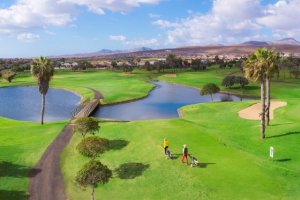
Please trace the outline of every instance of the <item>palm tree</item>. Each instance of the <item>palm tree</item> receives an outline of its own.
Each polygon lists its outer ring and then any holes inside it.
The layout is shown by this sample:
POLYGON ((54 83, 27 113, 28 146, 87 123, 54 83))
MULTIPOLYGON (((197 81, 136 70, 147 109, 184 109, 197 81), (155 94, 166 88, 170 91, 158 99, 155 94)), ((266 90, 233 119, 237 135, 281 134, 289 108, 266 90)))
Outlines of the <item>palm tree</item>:
POLYGON ((259 80, 260 81, 261 93, 261 102, 262 106, 260 115, 261 119, 261 138, 264 139, 265 137, 265 123, 266 115, 265 117, 266 105, 266 92, 265 88, 266 76, 266 69, 267 67, 266 60, 268 53, 268 49, 264 48, 262 48, 257 50, 252 54, 248 56, 246 61, 244 61, 244 70, 246 78, 255 81, 255 82, 259 80))
POLYGON ((271 50, 267 50, 266 54, 267 56, 265 61, 266 63, 266 94, 267 98, 266 117, 267 124, 269 127, 270 123, 270 104, 271 106, 270 99, 270 94, 271 90, 270 86, 271 82, 271 78, 272 78, 274 74, 278 74, 279 72, 279 61, 280 57, 279 54, 275 53, 275 51, 271 50))
POLYGON ((37 83, 39 88, 39 91, 42 96, 42 102, 41 119, 41 123, 43 126, 44 122, 45 102, 45 97, 48 91, 49 87, 49 83, 54 73, 54 68, 53 68, 51 60, 45 57, 41 57, 34 60, 33 61, 31 65, 31 74, 37 79, 37 83))

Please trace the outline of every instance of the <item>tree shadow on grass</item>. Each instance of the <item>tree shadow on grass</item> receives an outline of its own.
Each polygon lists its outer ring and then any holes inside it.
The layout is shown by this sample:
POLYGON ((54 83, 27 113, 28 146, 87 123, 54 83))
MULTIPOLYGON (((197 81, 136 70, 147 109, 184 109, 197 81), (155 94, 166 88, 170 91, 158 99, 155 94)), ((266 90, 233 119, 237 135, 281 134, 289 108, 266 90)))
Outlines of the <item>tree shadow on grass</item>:
POLYGON ((289 158, 284 158, 286 159, 277 159, 274 161, 279 162, 287 162, 293 160, 289 158))
POLYGON ((267 137, 267 138, 271 139, 272 138, 285 137, 283 136, 295 135, 300 134, 300 132, 298 131, 296 132, 290 132, 283 134, 271 136, 267 137))
POLYGON ((9 162, 7 162, 3 161, 5 162, 0 162, 0 177, 34 177, 39 173, 42 171, 39 169, 33 168, 29 168, 29 167, 16 164, 9 162))
POLYGON ((0 199, 7 200, 24 200, 28 199, 29 195, 26 192, 22 191, 12 191, 4 190, 0 190, 0 199))
POLYGON ((109 143, 109 149, 112 150, 120 150, 126 147, 129 143, 129 141, 123 140, 110 140, 109 143))
POLYGON ((116 170, 116 171, 120 179, 133 179, 137 177, 142 175, 144 171, 148 169, 150 166, 149 164, 135 163, 127 163, 120 165, 116 170))

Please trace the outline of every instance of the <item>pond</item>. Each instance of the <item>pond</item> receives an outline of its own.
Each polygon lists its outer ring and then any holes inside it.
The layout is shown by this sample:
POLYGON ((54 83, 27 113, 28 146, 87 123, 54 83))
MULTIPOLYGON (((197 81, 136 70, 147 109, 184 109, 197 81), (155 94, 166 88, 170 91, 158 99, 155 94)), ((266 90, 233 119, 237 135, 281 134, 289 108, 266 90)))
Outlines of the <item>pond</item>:
MULTIPOLYGON (((42 99, 37 87, 7 87, 3 88, 0 88, 0 116, 8 118, 17 120, 38 122, 40 121, 41 103, 42 99)), ((59 89, 49 89, 49 90, 46 96, 46 100, 45 121, 49 122, 70 119, 71 113, 80 102, 81 97, 71 92, 65 90, 59 89)))
MULTIPOLYGON (((107 119, 123 120, 127 121, 140 120, 156 119, 173 118, 178 118, 179 116, 177 110, 181 107, 192 104, 202 103, 207 102, 211 102, 211 98, 209 95, 201 96, 199 90, 192 88, 169 83, 163 82, 152 82, 157 86, 150 92, 149 96, 143 99, 131 102, 117 104, 113 105, 109 105, 101 106, 94 114, 95 117, 107 119)), ((214 101, 234 101, 249 100, 249 98, 239 96, 219 93, 213 95, 214 101)))

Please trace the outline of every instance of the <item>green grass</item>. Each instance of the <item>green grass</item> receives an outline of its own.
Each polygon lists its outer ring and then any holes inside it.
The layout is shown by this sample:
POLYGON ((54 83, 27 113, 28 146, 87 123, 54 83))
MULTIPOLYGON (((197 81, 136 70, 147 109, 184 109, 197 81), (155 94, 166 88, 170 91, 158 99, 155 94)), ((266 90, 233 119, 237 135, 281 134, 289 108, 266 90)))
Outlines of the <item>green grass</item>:
MULTIPOLYGON (((84 87, 91 87, 98 90, 103 94, 105 103, 119 102, 142 97, 146 96, 148 92, 152 89, 153 85, 145 83, 147 79, 148 73, 142 73, 138 71, 130 74, 124 74, 123 72, 115 71, 85 71, 75 72, 71 71, 63 72, 58 71, 53 78, 50 83, 50 87, 61 88, 67 89, 82 95, 83 99, 90 99, 94 97, 94 93, 90 90, 84 87)), ((0 86, 31 85, 35 85, 35 80, 31 77, 29 73, 23 73, 11 83, 4 82, 0 83, 0 86)))
POLYGON ((28 172, 31 167, 34 166, 42 155, 48 145, 58 134, 62 130, 66 123, 65 122, 49 123, 43 126, 37 123, 23 122, 0 118, 0 199, 6 200, 11 199, 17 200, 20 199, 26 199, 28 184, 28 172))
MULTIPOLYGON (((213 103, 191 105, 180 109, 184 115, 183 119, 147 121, 141 121, 126 123, 102 123, 101 136, 111 140, 118 139, 129 141, 129 145, 121 149, 108 151, 98 159, 114 170, 114 178, 106 185, 97 187, 96 194, 97 198, 112 199, 300 199, 300 186, 300 157, 299 153, 300 139, 300 128, 299 119, 300 106, 298 102, 300 91, 300 80, 280 79, 273 82, 272 87, 272 96, 288 102, 288 106, 275 111, 275 117, 266 133, 268 138, 263 141, 260 139, 259 122, 246 120, 239 118, 236 112, 258 101, 241 102, 213 103), (202 163, 215 163, 213 164, 203 164, 201 168, 193 168, 183 165, 180 161, 180 157, 172 161, 164 159, 162 147, 162 141, 164 137, 168 138, 171 144, 171 152, 180 154, 183 143, 188 144, 191 153, 195 155, 202 163), (132 162, 150 166, 141 175, 131 179, 123 179, 118 176, 117 170, 121 165, 132 162), (268 157, 269 146, 275 146, 275 160, 271 161, 268 157)), ((76 145, 80 140, 80 136, 75 136, 69 146, 65 151, 62 158, 62 167, 69 197, 74 200, 89 198, 91 189, 83 190, 74 183, 75 174, 88 160, 80 155, 76 150, 76 145)), ((177 78, 158 77, 162 80, 200 88, 205 84, 212 82, 220 85, 221 80, 226 74, 239 73, 237 69, 223 70, 210 69, 204 72, 185 72, 177 73, 177 78)), ((260 94, 257 84, 252 83, 246 90, 221 88, 224 91, 256 95, 260 94)))
MULTIPOLYGON (((100 136, 112 140, 120 140, 124 145, 108 151, 98 159, 114 170, 114 176, 108 184, 99 186, 96 191, 96 197, 100 199, 270 199, 300 199, 300 156, 299 152, 300 140, 300 119, 299 114, 300 80, 280 78, 272 83, 272 97, 288 102, 288 106, 276 110, 275 117, 266 133, 267 137, 263 142, 260 138, 259 121, 249 121, 238 117, 237 112, 258 101, 240 102, 210 103, 187 106, 181 109, 183 115, 182 119, 143 121, 125 123, 113 122, 101 122, 100 136), (180 154, 182 145, 186 142, 191 153, 197 157, 202 164, 200 168, 192 168, 181 163, 179 156, 174 160, 166 160, 163 154, 162 143, 164 136, 169 139, 171 153, 180 154), (275 161, 268 159, 268 152, 270 145, 275 147, 275 161)), ((14 191, 16 196, 26 192, 28 181, 24 174, 19 178, 13 169, 17 166, 29 167, 35 164, 46 147, 62 128, 64 123, 50 123, 43 127, 36 123, 18 122, 0 118, 0 143, 1 148, 0 159, 13 164, 11 176, 2 170, 0 182, 0 200, 7 192, 14 191)), ((101 91, 106 98, 106 103, 122 101, 145 96, 153 86, 144 82, 151 76, 158 76, 139 71, 125 77, 121 72, 102 72, 58 72, 51 83, 53 87, 67 88, 81 94, 85 99, 93 96, 92 92, 82 87, 86 86, 92 87, 101 91)), ((74 181, 76 173, 88 160, 77 152, 76 147, 80 140, 79 135, 75 135, 62 155, 61 165, 65 180, 68 196, 73 200, 90 199, 91 188, 83 189, 77 186, 74 181)), ((220 85, 222 78, 228 74, 240 74, 239 69, 214 69, 201 72, 178 72, 176 78, 159 77, 160 80, 201 88, 204 84, 212 82, 220 85)), ((259 95, 259 88, 257 84, 252 83, 245 90, 221 88, 224 91, 244 94, 259 95)), ((0 82, 0 86, 11 85, 32 85, 35 81, 27 74, 23 74, 11 84, 0 82)))
MULTIPOLYGON (((47 147, 60 132, 67 122, 48 123, 42 127, 39 123, 21 122, 0 118, 0 199, 26 199, 28 184, 28 170, 36 164, 47 147)), ((125 76, 120 72, 57 72, 51 83, 51 87, 69 89, 82 95, 84 99, 93 98, 94 94, 91 90, 86 89, 83 87, 92 87, 101 91, 105 97, 105 102, 117 102, 145 96, 153 86, 144 82, 140 79, 147 79, 147 74, 140 75, 136 72, 131 75, 125 76)), ((28 86, 35 85, 35 80, 31 77, 29 73, 20 73, 12 83, 8 83, 2 80, 0 82, 0 87, 13 86, 28 86)))

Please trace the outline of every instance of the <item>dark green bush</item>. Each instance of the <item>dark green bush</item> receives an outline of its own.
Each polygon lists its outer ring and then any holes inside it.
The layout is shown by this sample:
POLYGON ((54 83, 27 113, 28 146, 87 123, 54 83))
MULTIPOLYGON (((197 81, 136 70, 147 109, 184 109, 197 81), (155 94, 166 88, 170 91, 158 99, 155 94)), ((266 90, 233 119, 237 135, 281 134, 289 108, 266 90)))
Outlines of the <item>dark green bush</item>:
POLYGON ((96 136, 92 136, 82 139, 81 141, 76 147, 79 152, 83 155, 85 156, 94 158, 105 152, 109 147, 109 140, 96 136))

